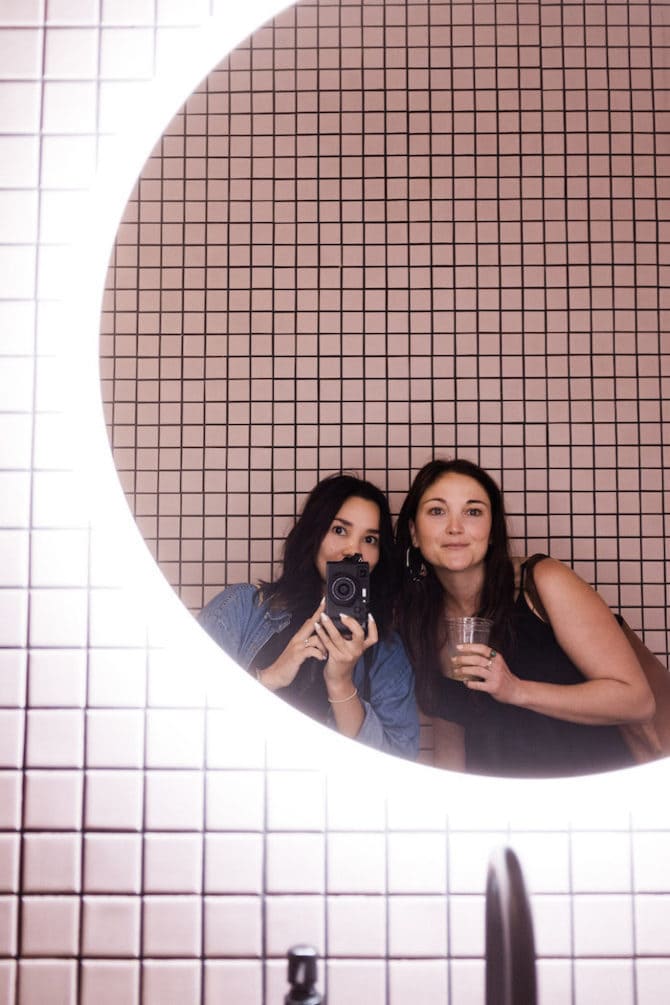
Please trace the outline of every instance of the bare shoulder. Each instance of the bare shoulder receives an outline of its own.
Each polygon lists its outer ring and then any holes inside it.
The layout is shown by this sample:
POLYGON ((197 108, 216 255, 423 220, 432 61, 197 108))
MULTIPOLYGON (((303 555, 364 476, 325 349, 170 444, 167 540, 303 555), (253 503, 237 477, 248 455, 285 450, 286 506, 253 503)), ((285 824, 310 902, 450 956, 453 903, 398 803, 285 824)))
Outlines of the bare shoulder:
POLYGON ((575 572, 571 567, 556 559, 548 557, 538 562, 533 571, 533 575, 538 594, 550 613, 558 611, 567 604, 576 615, 578 609, 583 615, 588 611, 591 616, 599 609, 608 610, 606 603, 593 587, 575 572))

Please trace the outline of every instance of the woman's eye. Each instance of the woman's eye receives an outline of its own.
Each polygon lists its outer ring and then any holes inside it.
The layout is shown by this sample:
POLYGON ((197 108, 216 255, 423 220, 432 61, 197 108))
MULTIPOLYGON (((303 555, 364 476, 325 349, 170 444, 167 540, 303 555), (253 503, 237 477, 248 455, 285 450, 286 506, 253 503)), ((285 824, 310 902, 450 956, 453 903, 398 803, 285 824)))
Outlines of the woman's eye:
POLYGON ((342 535, 346 533, 345 528, 341 525, 333 525, 332 529, 332 533, 342 535))
POLYGON ((466 511, 467 516, 473 516, 477 517, 482 515, 482 510, 478 508, 471 508, 466 511))
POLYGON ((429 507, 428 514, 432 516, 439 516, 443 514, 443 509, 438 506, 429 507))
POLYGON ((365 543, 372 546, 379 546, 379 540, 375 535, 370 535, 365 539, 365 543))

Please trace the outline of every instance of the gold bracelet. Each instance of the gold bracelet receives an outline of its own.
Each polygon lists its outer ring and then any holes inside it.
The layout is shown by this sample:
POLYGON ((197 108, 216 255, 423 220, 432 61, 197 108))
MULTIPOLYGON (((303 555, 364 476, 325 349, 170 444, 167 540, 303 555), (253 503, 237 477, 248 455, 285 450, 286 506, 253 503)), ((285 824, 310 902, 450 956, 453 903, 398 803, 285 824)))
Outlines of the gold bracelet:
POLYGON ((343 699, 328 699, 329 703, 333 704, 338 703, 342 703, 347 702, 357 696, 358 692, 357 688, 355 688, 351 695, 343 699))

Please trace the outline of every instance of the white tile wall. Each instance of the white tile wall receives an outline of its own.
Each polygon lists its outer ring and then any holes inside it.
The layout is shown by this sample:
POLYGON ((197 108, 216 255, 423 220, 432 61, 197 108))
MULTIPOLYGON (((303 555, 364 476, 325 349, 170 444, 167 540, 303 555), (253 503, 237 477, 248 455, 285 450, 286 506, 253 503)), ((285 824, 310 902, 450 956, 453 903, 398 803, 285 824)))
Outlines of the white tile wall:
MULTIPOLYGON (((290 729, 271 730, 232 670, 223 699, 207 712, 194 669, 208 666, 221 677, 220 663, 194 627, 178 661, 162 644, 174 615, 166 599, 149 619, 143 546, 112 513, 121 499, 105 487, 109 471, 81 458, 80 427, 90 427, 97 451, 105 444, 99 414, 83 418, 69 388, 95 379, 96 315, 78 321, 75 303, 67 301, 64 324, 55 309, 68 290, 62 274, 79 211, 94 214, 85 194, 97 167, 110 172, 131 122, 146 113, 154 74, 174 88, 175 64, 192 44, 205 53, 194 83, 211 65, 212 28, 200 29, 210 12, 230 17, 231 4, 169 0, 1 0, 0 13, 0 507, 0 1002, 7 1005, 154 1005, 226 1002, 277 1004, 285 992, 284 954, 291 943, 307 941, 328 957, 319 974, 331 1005, 362 1001, 369 1005, 481 1005, 484 997, 483 900, 488 855, 498 844, 512 843, 524 864, 535 915, 542 1005, 653 1005, 670 999, 670 810, 667 765, 627 773, 610 785, 599 779, 527 788, 433 775, 427 768, 398 768, 342 742, 322 744, 311 725, 289 717, 290 729), (83 374, 63 383, 81 338, 83 374)), ((96 279, 101 289, 107 249, 103 247, 96 279)), ((636 4, 609 11, 634 18, 636 4)), ((108 201, 123 205, 111 180, 108 201)), ((177 105, 160 113, 155 131, 177 105)))

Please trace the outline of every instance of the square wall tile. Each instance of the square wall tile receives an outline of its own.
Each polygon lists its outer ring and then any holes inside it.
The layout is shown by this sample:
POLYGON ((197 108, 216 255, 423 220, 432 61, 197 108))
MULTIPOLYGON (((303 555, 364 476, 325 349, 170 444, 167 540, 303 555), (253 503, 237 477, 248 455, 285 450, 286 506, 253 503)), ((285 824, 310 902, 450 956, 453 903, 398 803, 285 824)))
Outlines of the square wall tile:
POLYGON ((662 1000, 670 985, 670 959, 637 959, 636 964, 636 977, 637 1005, 655 1005, 662 1000))
POLYGON ((566 892, 570 889, 569 865, 570 859, 570 838, 568 834, 559 832, 553 833, 514 834, 510 842, 521 863, 528 892, 547 892, 551 893, 566 892))
POLYGON ((37 133, 39 129, 40 97, 40 82, 24 81, 7 82, 3 81, 1 90, 2 104, 2 114, 0 118, 0 127, 3 132, 10 133, 26 134, 37 133))
POLYGON ((388 897, 389 955, 395 958, 427 957, 436 958, 446 957, 448 948, 447 935, 447 904, 445 896, 397 896, 393 895, 388 897))
POLYGON ((608 895, 575 895, 573 902, 574 922, 574 952, 577 957, 600 956, 630 956, 633 951, 633 912, 632 897, 618 894, 608 895))
POLYGON ((35 650, 30 653, 28 699, 30 707, 83 707, 86 699, 86 652, 80 649, 66 650, 35 650))
MULTIPOLYGON (((26 588, 29 582, 28 567, 28 532, 22 529, 0 530, 0 587, 26 588)), ((6 381, 11 381, 15 390, 20 379, 18 373, 12 372, 15 368, 3 359, 2 368, 4 372, 6 381)), ((6 401, 8 396, 0 378, 0 393, 6 401)), ((18 408, 18 402, 14 406, 18 408)))
POLYGON ((7 1005, 15 1005, 16 981, 17 963, 13 960, 0 960, 0 999, 7 1003, 7 1005))
POLYGON ((201 711, 181 710, 160 710, 152 709, 147 714, 147 766, 154 768, 200 768, 204 761, 204 715, 201 711))
POLYGON ((23 755, 24 713, 20 710, 12 710, 0 709, 0 768, 18 768, 22 767, 23 755))
POLYGON ((0 771, 0 828, 14 830, 20 827, 22 807, 22 774, 18 771, 0 771))
MULTIPOLYGON (((28 471, 0 471, 0 520, 3 526, 28 527, 30 523, 30 484, 28 471)), ((9 326, 12 322, 3 320, 3 325, 9 326)), ((4 317, 0 312, 0 318, 4 317)))
POLYGON ((265 949, 266 955, 285 958, 288 947, 295 944, 307 944, 313 946, 320 955, 324 952, 324 943, 325 905, 323 897, 316 895, 307 896, 289 895, 287 896, 268 896, 265 900, 265 949))
POLYGON ((208 896, 205 901, 205 952, 206 956, 252 957, 262 955, 262 922, 261 899, 257 897, 208 896))
POLYGON ((27 956, 47 957, 52 956, 72 956, 77 954, 79 917, 79 898, 72 896, 46 896, 42 897, 26 896, 23 901, 22 926, 22 952, 27 956))
POLYGON ((389 1005, 404 1005, 408 1002, 420 1000, 423 1005, 441 1005, 448 1000, 447 967, 446 961, 424 960, 390 960, 388 978, 389 984, 389 1005))
POLYGON ((149 771, 146 775, 146 829, 151 830, 180 831, 187 830, 198 830, 202 828, 204 813, 203 773, 188 771, 149 771))
POLYGON ((126 1005, 139 1005, 140 970, 139 963, 131 961, 84 960, 82 964, 81 975, 81 1005, 117 1005, 122 1002, 126 1005))
POLYGON ((201 891, 202 879, 203 841, 201 834, 147 834, 144 840, 144 888, 147 893, 197 893, 201 891))
POLYGON ((571 839, 571 855, 572 889, 577 893, 618 892, 631 891, 631 839, 627 833, 612 833, 600 834, 574 833, 571 839))
POLYGON ((199 961, 173 960, 146 960, 142 969, 141 1005, 162 1005, 167 1002, 178 1002, 182 1005, 199 1005, 201 998, 201 965, 199 961))
POLYGON ((81 839, 79 834, 38 834, 25 834, 23 841, 23 889, 30 893, 73 893, 79 891, 81 884, 81 839))
POLYGON ((96 133, 97 90, 93 80, 86 81, 47 81, 44 86, 44 102, 43 111, 45 132, 55 134, 87 134, 96 133))
POLYGON ((0 651, 0 705, 11 707, 21 707, 25 705, 26 697, 26 654, 24 650, 17 650, 7 649, 0 651))
POLYGON ((543 957, 570 957, 572 952, 572 934, 571 899, 569 895, 548 895, 534 894, 530 900, 531 913, 534 927, 535 943, 537 955, 543 957))
MULTIPOLYGON (((386 977, 386 965, 384 961, 374 960, 344 960, 330 959, 327 964, 328 988, 328 1000, 342 1005, 358 1000, 369 1005, 385 1005, 387 1000, 386 993, 387 982, 386 977)), ((325 983, 322 977, 317 982, 317 989, 323 989, 325 983)), ((323 964, 320 965, 319 974, 323 972, 323 964)))
POLYGON ((140 649, 113 649, 109 650, 97 649, 89 653, 89 705, 93 707, 144 707, 146 691, 146 653, 140 649))
POLYGON ((636 952, 641 955, 656 956, 665 956, 670 955, 670 896, 665 894, 657 895, 640 895, 635 898, 635 928, 636 952))
MULTIPOLYGON (((0 644, 7 647, 16 648, 22 648, 26 646, 27 632, 27 595, 26 591, 10 590, 4 590, 0 595, 0 644)), ((2 431, 2 416, 0 416, 0 434, 2 431)))
POLYGON ((232 710, 209 712, 207 718, 207 766, 212 769, 221 768, 263 768, 265 764, 265 749, 264 740, 260 730, 257 732, 249 730, 244 719, 232 710))
POLYGON ((659 892, 670 893, 670 835, 666 833, 654 833, 638 832, 633 834, 632 840, 634 885, 636 891, 648 893, 659 892))
POLYGON ((304 771, 272 771, 267 774, 267 825, 270 830, 287 830, 296 831, 323 830, 325 823, 325 799, 324 778, 322 773, 304 771))
POLYGON ((140 830, 142 826, 143 810, 144 778, 142 772, 94 770, 86 773, 86 802, 85 825, 87 829, 102 830, 140 830))
MULTIPOLYGON (((484 893, 486 886, 486 880, 489 861, 493 849, 508 844, 505 834, 468 832, 461 833, 453 832, 448 837, 449 853, 449 893, 484 893)), ((521 862, 525 863, 522 855, 521 862)))
POLYGON ((72 79, 83 78, 95 79, 98 71, 98 54, 99 32, 94 28, 76 27, 78 28, 62 28, 48 32, 46 36, 45 67, 45 76, 49 78, 72 79))
POLYGON ((577 960, 574 969, 574 992, 573 997, 574 1005, 591 1005, 595 1002, 611 1000, 616 1001, 618 1005, 634 1005, 634 980, 632 960, 577 960))
POLYGON ((76 830, 81 827, 83 798, 83 777, 80 771, 44 770, 29 770, 25 776, 25 801, 23 825, 28 830, 76 830))
POLYGON ((93 833, 84 836, 84 890, 89 893, 119 893, 138 894, 141 889, 142 865, 142 846, 140 834, 110 833, 93 833))
POLYGON ((84 955, 90 957, 131 957, 138 956, 140 952, 140 916, 141 906, 139 897, 85 896, 83 903, 83 921, 82 950, 84 955))
POLYGON ((234 1002, 238 1005, 254 1005, 262 999, 262 964, 260 960, 206 960, 204 969, 205 991, 205 1001, 210 1002, 234 1002))
POLYGON ((45 529, 34 529, 32 536, 31 559, 31 584, 35 587, 85 587, 88 581, 89 535, 87 530, 64 528, 59 530, 45 529))
POLYGON ((90 590, 90 644, 95 648, 119 647, 140 648, 146 643, 146 611, 142 606, 137 604, 137 599, 132 589, 110 588, 96 588, 90 590))
POLYGON ((448 964, 449 969, 450 997, 449 1001, 463 1005, 479 1005, 484 1000, 485 992, 485 962, 481 960, 465 960, 451 960, 448 964))
POLYGON ((18 905, 18 898, 14 896, 0 895, 0 953, 5 956, 13 956, 17 954, 18 905))
POLYGON ((18 891, 19 869, 19 834, 0 833, 0 893, 14 893, 18 891))
POLYGON ((266 881, 268 893, 323 893, 325 885, 325 840, 323 834, 285 834, 271 833, 266 836, 266 881))
POLYGON ((262 830, 264 826, 265 812, 265 779, 260 771, 206 771, 206 825, 208 830, 234 830, 239 831, 262 830))
POLYGON ((554 960, 550 959, 537 959, 536 964, 536 975, 539 1000, 545 1005, 563 1005, 571 1000, 573 979, 573 964, 571 959, 554 960))
POLYGON ((192 957, 200 955, 201 932, 201 907, 199 898, 186 896, 146 896, 143 902, 143 929, 144 937, 143 946, 145 955, 152 957, 192 957))
POLYGON ((145 718, 143 710, 103 709, 87 711, 86 754, 87 765, 92 768, 140 768, 144 763, 145 718))
POLYGON ((38 168, 39 162, 36 137, 22 136, 8 136, 0 138, 0 185, 7 188, 36 186, 38 179, 38 168))
POLYGON ((38 960, 24 959, 19 962, 19 979, 21 991, 21 1005, 40 1005, 48 1001, 56 1001, 65 1005, 77 1005, 77 965, 75 960, 52 960, 44 959, 38 960))
POLYGON ((327 777, 327 815, 328 825, 331 830, 359 831, 384 830, 386 826, 386 798, 381 786, 358 784, 352 788, 350 776, 345 772, 334 772, 327 777))
POLYGON ((30 710, 27 715, 26 765, 31 768, 81 768, 83 764, 83 713, 77 710, 30 710))
POLYGON ((206 834, 205 839, 205 892, 209 894, 218 893, 223 894, 228 893, 261 894, 263 886, 263 874, 264 854, 262 836, 256 833, 237 833, 233 834, 206 834))
POLYGON ((386 892, 386 849, 385 836, 381 834, 346 834, 330 833, 327 838, 327 888, 329 893, 370 893, 370 894, 386 892))
POLYGON ((30 646, 38 648, 53 648, 57 647, 82 648, 87 645, 87 599, 85 590, 79 589, 64 588, 59 590, 47 589, 35 589, 31 591, 30 646))
POLYGON ((329 955, 347 957, 385 957, 387 936, 386 899, 381 896, 345 896, 328 896, 327 903, 327 913, 329 944, 329 955))
POLYGON ((425 893, 444 894, 447 889, 447 854, 445 836, 441 834, 395 833, 388 836, 388 888, 390 893, 425 893))
POLYGON ((453 895, 448 898, 449 928, 449 955, 455 957, 484 956, 485 922, 485 900, 483 896, 472 895, 468 896, 458 895, 453 895))

